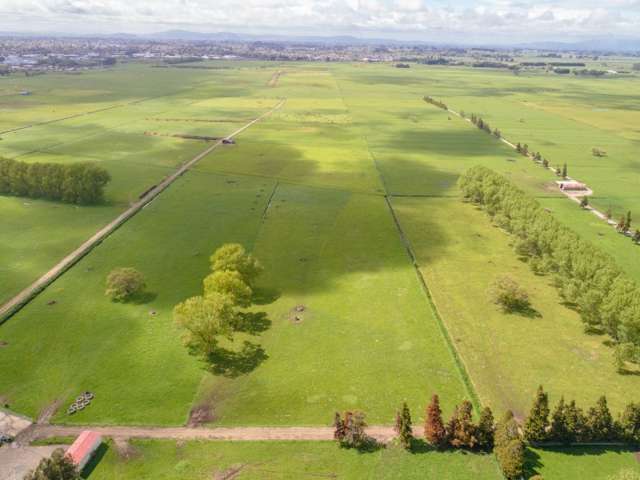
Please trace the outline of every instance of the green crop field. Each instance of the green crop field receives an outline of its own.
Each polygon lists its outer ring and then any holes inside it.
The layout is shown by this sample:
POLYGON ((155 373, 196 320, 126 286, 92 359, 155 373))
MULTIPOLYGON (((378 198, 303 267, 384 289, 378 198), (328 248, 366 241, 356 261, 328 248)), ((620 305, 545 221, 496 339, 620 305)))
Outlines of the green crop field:
MULTIPOLYGON (((103 205, 81 207, 14 197, 0 197, 0 299, 9 299, 157 183, 210 144, 171 135, 226 136, 285 99, 283 107, 238 136, 236 145, 216 149, 0 327, 0 399, 13 410, 35 417, 54 407, 53 424, 185 425, 192 410, 206 410, 209 426, 328 426, 336 410, 363 409, 370 424, 392 425, 396 409, 406 400, 418 425, 431 394, 439 393, 446 417, 460 401, 476 397, 499 416, 508 408, 524 419, 539 383, 549 391, 553 403, 563 394, 586 408, 604 393, 616 414, 640 392, 638 375, 617 375, 607 337, 585 334, 578 313, 562 304, 550 277, 536 276, 514 253, 509 236, 492 225, 483 212, 461 201, 456 182, 460 174, 478 163, 496 170, 535 197, 561 221, 609 253, 631 275, 640 280, 640 248, 557 192, 553 175, 460 118, 422 101, 425 94, 445 101, 452 109, 479 113, 512 140, 525 142, 594 188, 593 204, 620 213, 636 204, 637 175, 631 150, 640 139, 634 128, 639 98, 630 92, 638 79, 586 79, 457 68, 358 64, 206 62, 213 69, 156 68, 139 63, 83 74, 0 79, 0 91, 33 90, 31 97, 0 97, 0 131, 24 128, 0 135, 0 155, 30 162, 96 161, 112 175, 103 205), (239 334, 232 346, 252 341, 261 347, 209 367, 186 352, 171 313, 178 302, 201 292, 210 253, 230 241, 242 244, 264 264, 253 309, 266 315, 253 334, 239 334), (529 291, 534 311, 528 316, 502 314, 486 293, 494 278, 508 272, 529 291), (115 304, 104 295, 106 275, 115 267, 135 267, 146 275, 149 294, 135 303, 115 304), (71 417, 65 407, 84 389, 97 395, 90 406, 71 417), (591 157, 592 146, 608 150, 607 158, 591 157)), ((500 478, 493 456, 430 452, 408 455, 395 448, 362 455, 327 443, 176 443, 134 441, 132 459, 121 459, 112 444, 89 478, 207 478, 236 464, 248 464, 238 478, 298 478, 290 472, 354 478, 500 478)), ((529 450, 529 469, 552 479, 589 477, 606 480, 621 469, 640 466, 629 450, 529 450)))

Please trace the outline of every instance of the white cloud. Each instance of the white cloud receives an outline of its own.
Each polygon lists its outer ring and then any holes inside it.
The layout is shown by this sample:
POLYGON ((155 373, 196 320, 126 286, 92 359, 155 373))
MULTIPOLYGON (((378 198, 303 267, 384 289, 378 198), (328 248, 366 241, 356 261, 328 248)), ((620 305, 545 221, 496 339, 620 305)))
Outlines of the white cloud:
POLYGON ((332 34, 337 33, 400 34, 417 37, 429 32, 447 32, 451 35, 470 35, 491 37, 515 35, 522 37, 604 34, 602 33, 640 34, 640 0, 509 0, 220 0, 0 0, 0 30, 46 25, 51 29, 73 27, 86 29, 143 31, 160 30, 170 27, 190 28, 205 31, 225 30, 252 31, 289 31, 332 34))

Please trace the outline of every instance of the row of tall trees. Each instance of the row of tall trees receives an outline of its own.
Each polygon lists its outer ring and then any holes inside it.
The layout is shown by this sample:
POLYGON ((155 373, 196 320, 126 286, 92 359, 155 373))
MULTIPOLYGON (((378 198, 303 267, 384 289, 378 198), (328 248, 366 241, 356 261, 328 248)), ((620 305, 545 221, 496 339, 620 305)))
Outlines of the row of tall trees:
POLYGON ((587 330, 608 333, 616 342, 618 351, 625 354, 623 361, 640 362, 640 290, 635 282, 620 270, 612 258, 560 223, 533 198, 514 186, 502 176, 483 166, 477 166, 468 170, 458 181, 465 199, 483 207, 497 225, 516 236, 515 248, 518 254, 525 258, 536 273, 553 275, 555 284, 564 301, 570 304, 578 311, 587 330))
POLYGON ((606 397, 600 397, 595 406, 591 407, 585 412, 577 406, 575 401, 566 402, 562 396, 551 413, 547 394, 541 385, 537 391, 531 410, 524 424, 524 436, 526 440, 533 443, 550 442, 559 442, 565 444, 585 442, 610 442, 614 441, 635 444, 640 443, 640 404, 629 403, 618 419, 614 419, 608 407, 606 397))
POLYGON ((428 103, 444 110, 448 110, 448 109, 447 105, 443 102, 439 100, 433 98, 429 96, 425 96, 424 95, 423 100, 428 103))
POLYGON ((68 164, 46 163, 27 163, 12 159, 0 158, 0 194, 52 200, 84 205, 100 203, 103 199, 104 188, 111 179, 109 173, 103 168, 93 163, 78 163, 68 164))
POLYGON ((491 125, 482 118, 474 114, 472 114, 470 118, 471 123, 481 130, 489 134, 491 134, 497 138, 501 138, 501 132, 497 128, 492 130, 491 125))
MULTIPOLYGON (((511 412, 507 412, 501 421, 496 423, 490 407, 482 409, 478 422, 474 423, 472 403, 466 400, 456 406, 449 420, 444 421, 438 395, 434 395, 426 409, 424 427, 424 440, 433 447, 440 450, 449 449, 461 449, 474 451, 495 452, 507 478, 518 478, 524 470, 524 444, 518 427, 511 412), (513 446, 516 439, 519 443, 519 448, 513 446)), ((366 425, 365 416, 362 412, 345 412, 344 414, 336 413, 334 419, 334 437, 342 447, 361 448, 369 446, 376 441, 367 436, 365 429, 366 425)), ((415 442, 411 414, 408 406, 405 402, 396 414, 395 430, 399 445, 408 450, 412 449, 415 442)))

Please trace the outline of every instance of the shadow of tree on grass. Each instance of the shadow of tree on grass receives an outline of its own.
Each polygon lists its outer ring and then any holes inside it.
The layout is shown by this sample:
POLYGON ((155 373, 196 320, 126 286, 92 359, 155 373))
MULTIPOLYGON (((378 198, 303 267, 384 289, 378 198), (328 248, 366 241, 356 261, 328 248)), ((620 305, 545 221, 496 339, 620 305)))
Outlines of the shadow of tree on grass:
POLYGON ((210 354, 207 360, 209 365, 208 369, 211 373, 229 378, 236 378, 241 375, 248 374, 269 358, 265 350, 261 345, 247 341, 244 341, 242 348, 238 351, 231 350, 220 347, 210 354))
POLYGON ((238 321, 235 325, 235 331, 255 335, 264 332, 269 329, 273 322, 267 316, 266 312, 241 312, 239 315, 238 321))

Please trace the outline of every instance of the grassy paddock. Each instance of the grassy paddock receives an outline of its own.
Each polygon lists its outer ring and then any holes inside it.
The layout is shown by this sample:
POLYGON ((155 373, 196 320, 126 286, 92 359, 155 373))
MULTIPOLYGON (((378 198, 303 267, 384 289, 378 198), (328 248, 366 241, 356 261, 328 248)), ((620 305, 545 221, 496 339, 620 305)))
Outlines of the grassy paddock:
POLYGON ((640 388, 639 377, 619 375, 615 372, 612 349, 605 345, 606 337, 585 334, 578 314, 563 305, 549 277, 534 275, 526 264, 518 260, 510 244, 509 236, 492 225, 484 213, 473 206, 456 199, 402 199, 393 200, 401 222, 415 250, 421 270, 432 290, 435 302, 468 369, 482 401, 500 411, 509 408, 522 418, 527 413, 537 386, 543 384, 555 402, 561 394, 570 399, 575 398, 582 407, 591 406, 600 395, 606 394, 612 408, 619 412, 633 397, 630 393, 640 388), (532 311, 525 314, 506 314, 490 301, 488 290, 494 279, 503 274, 511 275, 530 294, 532 311))
POLYGON ((172 441, 133 441, 130 446, 129 459, 124 459, 111 443, 102 451, 103 457, 87 478, 91 480, 112 479, 155 479, 189 480, 208 479, 238 470, 237 479, 289 479, 312 478, 370 479, 497 480, 501 478, 492 456, 443 452, 408 453, 394 446, 372 453, 360 453, 354 450, 339 449, 333 442, 188 442, 177 445, 172 441))

